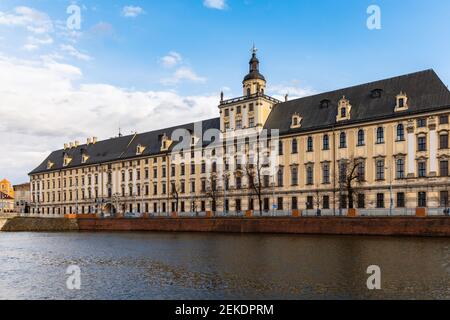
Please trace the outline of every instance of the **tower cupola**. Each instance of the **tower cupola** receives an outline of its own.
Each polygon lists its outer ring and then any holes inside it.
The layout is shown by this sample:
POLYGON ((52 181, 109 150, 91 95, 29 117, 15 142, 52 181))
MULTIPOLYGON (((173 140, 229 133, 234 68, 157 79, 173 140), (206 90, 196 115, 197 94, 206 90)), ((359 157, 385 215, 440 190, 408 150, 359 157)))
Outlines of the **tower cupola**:
POLYGON ((260 73, 259 68, 260 62, 257 56, 257 48, 253 45, 252 52, 252 56, 249 62, 249 73, 245 76, 243 81, 244 95, 249 96, 258 93, 264 94, 266 86, 266 80, 264 76, 260 73))

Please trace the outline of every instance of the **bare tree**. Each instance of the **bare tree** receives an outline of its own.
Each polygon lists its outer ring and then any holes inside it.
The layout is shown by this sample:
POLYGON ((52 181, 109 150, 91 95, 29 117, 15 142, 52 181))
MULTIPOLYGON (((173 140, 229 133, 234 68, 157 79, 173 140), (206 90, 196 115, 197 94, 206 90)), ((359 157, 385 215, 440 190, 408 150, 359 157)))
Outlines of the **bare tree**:
POLYGON ((207 180, 206 181, 206 188, 205 193, 206 197, 211 201, 212 210, 214 214, 215 212, 216 214, 217 208, 220 204, 220 199, 223 197, 222 192, 218 186, 218 174, 215 172, 211 172, 207 180))
POLYGON ((181 190, 181 186, 179 182, 171 182, 171 185, 170 196, 172 200, 175 200, 175 212, 179 212, 179 202, 181 190))
POLYGON ((365 179, 364 174, 364 162, 360 159, 353 158, 341 161, 339 168, 339 176, 340 192, 342 197, 344 196, 343 191, 345 191, 346 195, 348 208, 353 209, 354 205, 355 199, 358 193, 358 185, 365 179))
POLYGON ((244 175, 247 177, 249 190, 257 197, 258 201, 260 215, 262 215, 263 209, 263 196, 264 190, 270 187, 268 171, 269 167, 268 157, 263 157, 259 143, 256 148, 256 153, 249 155, 243 170, 239 168, 236 173, 238 177, 240 175, 244 175))

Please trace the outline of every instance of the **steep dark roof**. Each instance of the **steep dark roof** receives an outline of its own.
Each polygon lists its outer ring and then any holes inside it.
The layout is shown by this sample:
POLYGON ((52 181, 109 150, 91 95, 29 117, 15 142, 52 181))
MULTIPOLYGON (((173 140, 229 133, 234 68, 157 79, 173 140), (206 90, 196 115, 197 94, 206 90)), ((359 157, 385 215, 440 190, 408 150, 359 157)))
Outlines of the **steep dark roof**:
POLYGON ((405 75, 329 92, 281 103, 274 107, 265 125, 266 129, 280 129, 280 135, 284 135, 298 132, 329 128, 334 125, 345 125, 353 123, 363 122, 386 118, 403 115, 411 115, 434 110, 450 108, 450 92, 433 70, 426 70, 419 72, 405 75), (338 110, 338 101, 344 96, 349 100, 352 107, 351 112, 351 120, 335 123, 338 110), (403 112, 394 112, 396 101, 396 96, 402 91, 408 95, 408 110, 403 112), (290 129, 292 117, 297 112, 303 119, 301 128, 295 129, 290 129), (375 96, 373 91, 381 93, 380 97, 375 96), (328 107, 321 102, 328 100, 328 107))
MULTIPOLYGON (((81 145, 77 147, 66 150, 61 149, 53 152, 34 170, 30 174, 42 173, 43 172, 74 168, 82 165, 82 152, 84 151, 89 157, 88 161, 83 165, 89 165, 113 161, 121 159, 130 159, 161 154, 161 137, 165 134, 170 138, 173 132, 178 129, 185 129, 193 133, 194 131, 194 123, 168 128, 145 133, 114 138, 102 141, 89 145, 81 145), (72 159, 71 163, 67 166, 63 168, 64 153, 67 153, 72 159), (137 145, 145 146, 145 150, 142 155, 136 156, 137 145), (51 169, 47 169, 48 160, 55 164, 51 169)), ((215 118, 201 122, 203 132, 209 129, 220 129, 220 118, 215 118)), ((209 141, 202 141, 205 146, 209 144, 209 141)))
MULTIPOLYGON (((275 105, 266 123, 265 128, 270 129, 279 129, 282 135, 338 126, 400 116, 419 114, 423 112, 438 110, 450 109, 450 92, 432 69, 420 72, 406 75, 356 86, 289 101, 275 105), (344 95, 352 104, 351 120, 336 123, 337 109, 337 103, 344 95), (408 97, 408 111, 394 113, 396 97, 401 92, 405 92, 408 97), (301 129, 290 129, 292 117, 297 112, 303 119, 301 129)), ((132 159, 137 157, 136 152, 138 144, 147 147, 141 157, 161 154, 161 136, 166 134, 169 138, 174 130, 185 129, 194 132, 194 123, 139 134, 109 139, 89 145, 83 145, 67 150, 60 150, 52 152, 31 174, 57 170, 74 168, 81 165, 82 151, 90 155, 86 165, 115 161, 122 159, 132 159), (63 167, 64 151, 73 159, 68 167, 63 167), (51 169, 47 170, 48 160, 55 164, 51 169)), ((210 129, 220 129, 220 117, 201 122, 203 131, 210 129)), ((203 141, 204 146, 208 145, 210 141, 203 141)))

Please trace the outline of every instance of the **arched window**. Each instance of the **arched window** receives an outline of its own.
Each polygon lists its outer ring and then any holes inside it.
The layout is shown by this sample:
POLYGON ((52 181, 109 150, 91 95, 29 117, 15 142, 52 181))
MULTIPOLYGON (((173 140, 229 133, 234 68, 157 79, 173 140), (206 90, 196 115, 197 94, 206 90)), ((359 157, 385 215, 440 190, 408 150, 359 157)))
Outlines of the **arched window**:
POLYGON ((341 110, 341 118, 346 118, 347 116, 347 112, 345 107, 342 107, 341 110))
POLYGON ((377 130, 377 144, 380 144, 384 143, 384 128, 382 127, 378 127, 377 130))
POLYGON ((365 135, 364 130, 360 129, 358 132, 358 146, 362 146, 365 145, 365 135))
POLYGON ((404 133, 404 126, 403 124, 399 124, 397 127, 397 141, 404 141, 405 138, 404 133))
POLYGON ((308 137, 307 144, 307 150, 308 152, 312 152, 313 150, 313 139, 312 137, 308 137))
POLYGON ((329 137, 328 135, 324 135, 323 138, 323 150, 329 150, 329 137))
POLYGON ((249 88, 247 88, 247 96, 250 96, 251 94, 251 89, 249 88))
POLYGON ((278 171, 277 176, 278 186, 281 187, 283 186, 283 168, 280 167, 278 171))
POLYGON ((340 137, 340 148, 346 148, 347 146, 346 138, 346 134, 345 132, 341 132, 340 137))

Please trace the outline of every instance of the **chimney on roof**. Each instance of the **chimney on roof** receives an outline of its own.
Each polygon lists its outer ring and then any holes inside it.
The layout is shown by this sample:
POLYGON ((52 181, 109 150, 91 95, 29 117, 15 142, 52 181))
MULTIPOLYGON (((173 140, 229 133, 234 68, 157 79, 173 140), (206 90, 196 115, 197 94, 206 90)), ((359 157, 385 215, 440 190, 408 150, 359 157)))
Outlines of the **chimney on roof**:
POLYGON ((79 142, 80 141, 75 141, 74 144, 75 149, 76 148, 80 145, 79 142))
POLYGON ((68 143, 64 143, 64 150, 67 150, 69 147, 68 143))
POLYGON ((91 138, 87 138, 87 145, 90 145, 92 143, 92 139, 91 138))
POLYGON ((98 140, 98 138, 97 137, 93 137, 92 140, 92 144, 96 144, 98 140))
POLYGON ((73 142, 70 142, 69 144, 69 148, 72 149, 73 147, 73 142))
POLYGON ((285 97, 285 102, 287 102, 289 97, 289 94, 286 94, 285 97))

